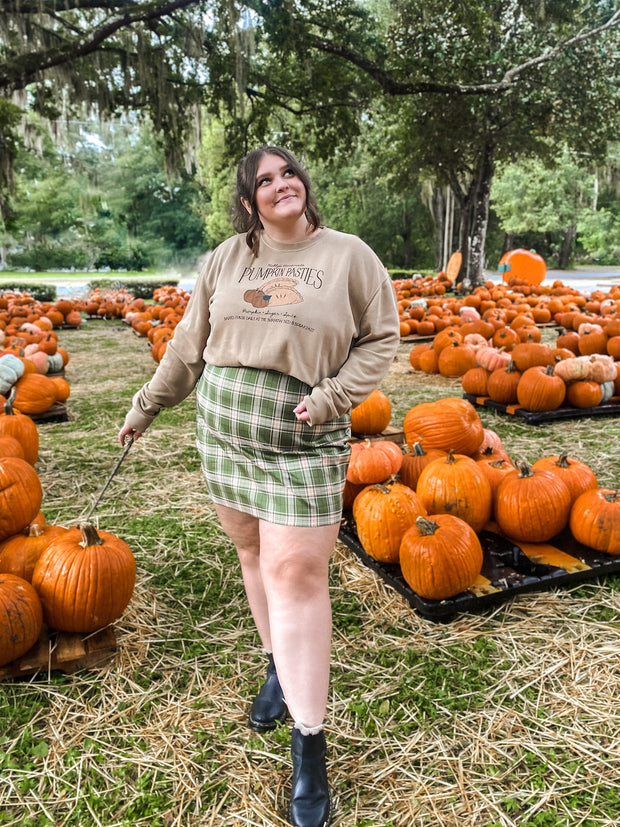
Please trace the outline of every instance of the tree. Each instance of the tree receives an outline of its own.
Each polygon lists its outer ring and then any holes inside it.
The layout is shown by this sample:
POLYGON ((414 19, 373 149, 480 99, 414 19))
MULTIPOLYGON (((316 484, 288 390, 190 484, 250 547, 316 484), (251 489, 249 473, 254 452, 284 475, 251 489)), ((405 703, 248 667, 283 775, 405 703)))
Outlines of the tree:
MULTIPOLYGON (((491 186, 497 163, 522 157, 548 155, 564 144, 588 152, 593 160, 604 155, 607 142, 617 131, 619 104, 618 63, 614 60, 620 15, 613 2, 581 0, 479 0, 465 4, 458 0, 393 0, 389 3, 360 5, 350 0, 253 0, 257 45, 253 53, 246 52, 248 114, 241 124, 246 135, 262 123, 261 113, 279 106, 311 123, 312 137, 304 142, 313 153, 330 152, 340 143, 353 140, 360 128, 352 112, 364 113, 369 121, 379 117, 391 125, 391 158, 397 157, 403 180, 411 181, 412 168, 451 188, 459 208, 459 246, 464 255, 464 277, 474 285, 483 279, 484 252, 491 186)), ((288 137, 299 141, 300 131, 288 137)))
POLYGON ((579 227, 592 210, 595 194, 594 182, 595 177, 591 170, 582 168, 566 149, 553 166, 546 166, 536 159, 528 159, 518 164, 506 164, 494 181, 491 200, 505 232, 516 237, 535 232, 549 234, 557 238, 557 265, 561 270, 568 267, 579 227))
POLYGON ((202 58, 208 48, 203 15, 205 4, 194 0, 149 0, 137 3, 132 0, 3 0, 0 18, 0 226, 10 220, 9 197, 21 110, 31 110, 55 123, 86 105, 102 116, 127 111, 141 112, 149 116, 165 148, 170 165, 180 166, 184 157, 184 149, 196 123, 204 79, 202 58))

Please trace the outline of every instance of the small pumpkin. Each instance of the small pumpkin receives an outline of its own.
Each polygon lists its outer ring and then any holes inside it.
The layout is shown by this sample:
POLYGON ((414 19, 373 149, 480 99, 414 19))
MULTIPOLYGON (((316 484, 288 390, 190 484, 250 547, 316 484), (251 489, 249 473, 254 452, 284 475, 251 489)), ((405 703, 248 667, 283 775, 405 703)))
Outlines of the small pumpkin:
POLYGON ((367 487, 356 498, 353 504, 353 514, 359 539, 365 551, 373 558, 385 563, 398 563, 400 544, 405 532, 415 521, 416 517, 426 514, 426 510, 417 494, 405 484, 394 481, 367 487))
POLYGON ((505 477, 497 487, 494 506, 495 518, 502 532, 512 539, 528 542, 545 542, 560 532, 567 524, 572 502, 571 494, 568 486, 558 475, 543 469, 532 469, 525 460, 518 460, 515 464, 517 469, 505 477))
POLYGON ((602 387, 599 383, 589 380, 580 380, 567 385, 566 396, 566 402, 571 406, 584 409, 594 407, 601 403, 603 396, 602 387))
POLYGON ((362 442, 354 443, 351 448, 351 453, 346 478, 350 483, 368 485, 383 482, 399 472, 402 462, 402 451, 395 443, 389 440, 379 440, 373 441, 367 439, 362 442))
POLYGON ((573 503, 586 490, 597 489, 598 483, 594 471, 584 462, 571 458, 565 452, 557 456, 546 456, 535 461, 532 466, 532 471, 543 470, 557 474, 565 483, 569 489, 573 503))
POLYGON ((372 435, 379 434, 387 428, 391 419, 391 403, 387 395, 379 389, 375 389, 368 395, 364 401, 351 410, 351 429, 353 434, 360 435, 372 435))
POLYGON ((13 437, 21 444, 24 454, 24 459, 33 466, 38 458, 39 446, 39 433, 36 425, 30 417, 13 408, 13 402, 15 395, 14 387, 4 403, 4 414, 0 414, 0 435, 13 437))
POLYGON ((49 524, 41 524, 37 522, 32 522, 22 531, 13 535, 0 542, 0 572, 14 574, 31 583, 34 567, 40 556, 52 539, 63 534, 67 529, 63 527, 49 524))
POLYGON ((558 409, 566 397, 566 385, 562 379, 554 374, 554 366, 550 365, 546 367, 540 366, 531 367, 524 371, 519 381, 517 388, 518 403, 527 410, 534 411, 548 411, 558 409))
POLYGON ((403 454, 402 464, 399 473, 399 481, 416 491, 419 477, 425 466, 435 459, 445 459, 447 456, 447 452, 439 449, 430 449, 426 452, 420 442, 415 442, 412 446, 410 451, 403 454))
POLYGON ((574 503, 570 513, 569 526, 572 534, 579 542, 588 547, 613 555, 620 555, 620 490, 614 490, 606 488, 598 488, 586 491, 579 496, 574 503))
POLYGON ((4 666, 25 654, 38 640, 42 627, 42 609, 40 599, 31 584, 14 574, 2 573, 0 577, 0 666, 4 666))
POLYGON ((517 368, 514 361, 510 360, 508 364, 503 368, 499 368, 492 372, 489 377, 487 383, 488 395, 492 400, 502 404, 515 404, 517 401, 517 387, 522 374, 517 368))
POLYGON ((450 449, 446 458, 433 460, 424 469, 420 475, 416 490, 427 512, 434 514, 447 513, 459 517, 470 525, 476 531, 480 531, 490 519, 492 503, 490 482, 475 460, 463 454, 456 454, 450 449))
POLYGON ((483 561, 483 553, 479 538, 471 526, 456 516, 444 513, 427 517, 418 517, 414 525, 407 530, 401 542, 399 556, 402 574, 409 586, 423 598, 438 600, 450 598, 470 587, 481 572, 483 561))
POLYGON ((43 495, 42 486, 38 475, 33 466, 24 459, 10 456, 0 458, 0 541, 23 530, 33 520, 40 510, 43 495))
POLYGON ((96 530, 92 524, 83 523, 76 527, 68 529, 60 536, 54 538, 41 555, 35 566, 32 583, 41 600, 44 619, 51 627, 62 631, 82 633, 93 632, 111 623, 121 615, 130 601, 135 583, 136 568, 135 559, 129 547, 123 540, 108 532, 96 530))

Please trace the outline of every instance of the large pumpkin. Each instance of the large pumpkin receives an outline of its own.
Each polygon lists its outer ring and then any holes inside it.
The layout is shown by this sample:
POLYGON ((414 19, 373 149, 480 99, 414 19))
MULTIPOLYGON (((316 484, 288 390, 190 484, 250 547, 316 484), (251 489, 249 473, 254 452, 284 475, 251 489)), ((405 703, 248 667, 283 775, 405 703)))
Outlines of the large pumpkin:
POLYGON ((21 531, 29 525, 40 509, 43 495, 42 486, 38 475, 34 468, 26 460, 15 457, 1 457, 0 462, 0 541, 21 531))
POLYGON ((405 533, 400 545, 400 564, 403 577, 412 589, 423 598, 439 600, 449 598, 470 587, 479 575, 483 564, 483 551, 477 534, 466 522, 452 515, 440 514, 417 518, 414 525, 405 533))
POLYGON ((490 519, 492 504, 492 493, 488 478, 477 462, 470 457, 462 454, 455 454, 451 449, 446 458, 433 460, 423 470, 418 480, 416 491, 429 514, 449 514, 459 517, 470 525, 476 531, 480 531, 490 519))
POLYGON ((38 640, 42 626, 42 609, 38 595, 30 583, 12 574, 0 574, 0 666, 4 666, 26 653, 38 640))
POLYGON ((54 383, 49 377, 36 373, 28 373, 23 375, 14 386, 16 392, 14 402, 15 407, 24 414, 40 414, 50 409, 56 403, 56 389, 54 383))
POLYGON ((388 396, 379 389, 374 389, 360 405, 354 407, 351 412, 351 429, 353 434, 362 435, 372 435, 381 433, 388 427, 391 417, 391 404, 388 396))
POLYGON ((527 462, 522 460, 517 462, 515 471, 505 476, 497 488, 494 506, 495 518, 503 533, 512 539, 535 543, 548 541, 567 525, 572 502, 571 493, 566 483, 556 474, 549 471, 531 468, 527 462))
POLYGON ((620 555, 620 490, 599 488, 588 490, 581 494, 573 504, 570 514, 569 526, 574 537, 581 543, 588 547, 614 555, 620 555))
POLYGON ((111 623, 120 616, 128 604, 134 589, 136 569, 134 556, 129 547, 123 540, 105 531, 98 531, 91 524, 85 523, 68 530, 62 535, 52 540, 39 559, 34 570, 32 583, 41 598, 45 621, 53 628, 67 632, 90 633, 111 623))
POLYGON ((353 516, 355 520, 358 537, 365 551, 374 558, 382 562, 398 564, 400 543, 404 534, 418 516, 425 515, 426 510, 416 493, 407 486, 397 482, 369 486, 357 495, 353 504, 353 516))
POLYGON ((403 425, 406 440, 410 449, 417 440, 425 450, 436 448, 446 451, 451 448, 457 453, 471 455, 478 449, 484 438, 483 425, 473 405, 466 400, 455 397, 448 397, 434 402, 420 403, 412 408, 405 414, 403 425))

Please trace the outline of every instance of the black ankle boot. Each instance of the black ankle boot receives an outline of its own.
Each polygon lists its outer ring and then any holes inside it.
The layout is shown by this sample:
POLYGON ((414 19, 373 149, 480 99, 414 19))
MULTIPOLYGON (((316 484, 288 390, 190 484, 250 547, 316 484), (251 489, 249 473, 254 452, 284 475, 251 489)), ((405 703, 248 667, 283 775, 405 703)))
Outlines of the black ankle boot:
POLYGON ((254 700, 249 714, 248 723, 249 727, 258 732, 265 732, 275 729, 278 722, 286 719, 288 711, 278 679, 272 653, 268 653, 267 677, 258 694, 254 700))
POLYGON ((328 827, 332 818, 332 805, 326 772, 326 743, 323 730, 314 735, 303 735, 299 729, 293 728, 291 739, 291 751, 293 766, 292 792, 289 813, 290 823, 296 827, 328 827))

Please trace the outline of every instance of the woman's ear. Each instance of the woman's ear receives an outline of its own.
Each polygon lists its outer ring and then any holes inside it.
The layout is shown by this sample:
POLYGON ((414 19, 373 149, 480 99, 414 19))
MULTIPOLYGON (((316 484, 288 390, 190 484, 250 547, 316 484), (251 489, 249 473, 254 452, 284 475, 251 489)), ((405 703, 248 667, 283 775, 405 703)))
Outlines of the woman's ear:
POLYGON ((244 207, 251 216, 252 212, 252 208, 250 202, 245 198, 241 198, 241 202, 244 207))

